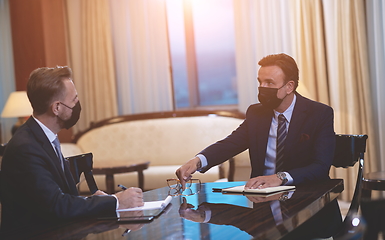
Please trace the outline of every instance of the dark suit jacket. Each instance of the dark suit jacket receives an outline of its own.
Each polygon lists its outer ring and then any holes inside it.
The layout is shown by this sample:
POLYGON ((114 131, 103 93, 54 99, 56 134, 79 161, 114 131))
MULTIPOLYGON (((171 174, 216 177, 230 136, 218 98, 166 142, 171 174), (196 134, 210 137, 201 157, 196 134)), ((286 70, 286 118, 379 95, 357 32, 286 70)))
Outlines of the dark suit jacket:
MULTIPOLYGON (((332 108, 324 104, 307 99, 296 93, 297 98, 290 123, 287 137, 285 142, 284 155, 284 171, 288 172, 293 178, 295 185, 305 182, 321 180, 329 178, 329 171, 333 158, 335 146, 335 136, 333 124, 333 120, 334 116, 332 108)), ((208 166, 202 172, 206 171, 210 168, 221 163, 249 148, 250 159, 252 168, 251 177, 263 175, 267 145, 270 127, 273 115, 273 110, 268 109, 260 104, 250 105, 246 113, 246 118, 242 124, 226 138, 208 147, 199 153, 208 159, 208 166)))
POLYGON ((83 197, 79 196, 74 182, 71 176, 65 177, 60 165, 60 161, 57 156, 51 144, 43 131, 36 121, 31 117, 24 125, 20 127, 7 145, 2 161, 1 175, 2 213, 2 231, 18 227, 52 223, 58 220, 65 220, 80 217, 109 216, 115 216, 116 204, 116 199, 112 196, 101 196, 83 197))

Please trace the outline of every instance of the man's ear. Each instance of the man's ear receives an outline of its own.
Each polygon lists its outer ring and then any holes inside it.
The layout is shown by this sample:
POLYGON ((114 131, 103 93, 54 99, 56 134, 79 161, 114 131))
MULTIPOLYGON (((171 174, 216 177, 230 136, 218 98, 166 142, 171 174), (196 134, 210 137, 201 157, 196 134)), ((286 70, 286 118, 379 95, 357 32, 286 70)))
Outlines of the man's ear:
POLYGON ((51 110, 54 115, 57 116, 59 115, 59 110, 60 102, 58 101, 54 101, 51 105, 51 110))
POLYGON ((291 80, 287 83, 288 89, 286 90, 288 90, 287 94, 289 94, 293 92, 295 88, 295 84, 293 80, 291 80))

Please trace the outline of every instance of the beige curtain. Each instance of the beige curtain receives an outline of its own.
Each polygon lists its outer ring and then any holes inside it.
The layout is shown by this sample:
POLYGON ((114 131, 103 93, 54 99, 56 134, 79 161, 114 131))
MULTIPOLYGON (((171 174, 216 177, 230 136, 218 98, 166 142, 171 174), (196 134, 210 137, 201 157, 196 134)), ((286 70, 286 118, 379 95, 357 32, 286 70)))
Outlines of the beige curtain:
POLYGON ((275 0, 254 1, 246 0, 233 0, 234 9, 236 62, 239 111, 245 111, 249 105, 258 102, 258 84, 257 79, 258 65, 258 61, 265 56, 271 54, 284 52, 296 58, 294 55, 292 40, 295 39, 293 33, 291 25, 292 19, 287 10, 290 6, 289 1, 275 0))
POLYGON ((82 114, 78 124, 75 126, 77 130, 84 130, 93 122, 117 115, 116 87, 114 69, 113 50, 111 36, 111 30, 109 8, 108 0, 67 0, 67 13, 70 66, 73 70, 74 76, 74 80, 82 106, 82 114))
MULTIPOLYGON (((293 41, 294 55, 297 56, 297 62, 300 72, 300 84, 306 89, 307 97, 320 102, 330 105, 328 89, 327 76, 326 55, 325 50, 323 18, 322 3, 318 0, 293 0, 290 5, 293 21, 292 28, 294 28, 295 38, 293 41)), ((301 88, 299 88, 299 92, 301 93, 301 88)))
POLYGON ((255 35, 256 30, 253 27, 253 21, 250 17, 256 16, 249 11, 250 5, 250 1, 239 1, 235 0, 233 3, 234 7, 235 45, 236 53, 235 51, 236 62, 238 101, 238 109, 244 113, 249 105, 257 101, 257 91, 258 85, 257 80, 257 64, 256 55, 254 47, 256 42, 255 35))
POLYGON ((385 171, 385 161, 383 160, 385 157, 385 147, 381 147, 385 145, 385 126, 383 123, 385 116, 385 93, 384 95, 385 83, 384 79, 385 73, 385 46, 384 42, 385 30, 385 5, 382 0, 368 0, 366 3, 366 14, 369 52, 370 72, 370 80, 372 92, 373 110, 375 118, 374 124, 378 138, 371 137, 371 141, 376 143, 377 154, 378 161, 371 161, 379 166, 375 169, 378 171, 385 171))
POLYGON ((166 4, 165 0, 144 0, 136 1, 114 0, 109 2, 111 9, 112 29, 112 33, 115 57, 116 61, 116 80, 118 88, 119 114, 128 114, 148 112, 167 111, 173 110, 173 97, 171 75, 171 69, 168 38, 166 8, 166 4))
MULTIPOLYGON (((335 132, 345 134, 368 134, 367 150, 365 164, 366 172, 371 171, 376 171, 377 165, 376 148, 375 144, 376 134, 373 128, 373 119, 369 73, 368 48, 366 40, 365 11, 364 1, 360 0, 342 0, 338 1, 330 0, 324 0, 325 26, 325 34, 327 41, 326 47, 328 59, 328 68, 329 88, 331 104, 335 111, 335 132)), ((357 165, 354 169, 337 169, 332 171, 334 176, 345 179, 345 190, 343 193, 343 199, 348 199, 352 196, 357 172, 357 165)))

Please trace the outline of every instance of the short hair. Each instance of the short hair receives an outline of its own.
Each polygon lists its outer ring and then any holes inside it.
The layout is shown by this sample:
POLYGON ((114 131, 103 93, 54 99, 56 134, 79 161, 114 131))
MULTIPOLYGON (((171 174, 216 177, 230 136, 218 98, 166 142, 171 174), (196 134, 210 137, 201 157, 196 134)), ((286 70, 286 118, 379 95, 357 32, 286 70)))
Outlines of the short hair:
POLYGON ((36 69, 31 73, 27 84, 27 93, 28 97, 33 109, 34 113, 38 114, 38 115, 46 113, 52 102, 56 100, 62 99, 65 95, 65 88, 63 80, 72 78, 72 71, 70 67, 64 66, 57 66, 53 68, 44 67, 36 69))
POLYGON ((294 88, 295 90, 298 86, 299 76, 299 70, 297 65, 294 59, 290 56, 286 54, 282 53, 278 54, 275 54, 269 55, 261 59, 258 63, 261 67, 270 66, 276 66, 280 67, 285 75, 285 83, 286 83, 292 80, 295 84, 294 88))

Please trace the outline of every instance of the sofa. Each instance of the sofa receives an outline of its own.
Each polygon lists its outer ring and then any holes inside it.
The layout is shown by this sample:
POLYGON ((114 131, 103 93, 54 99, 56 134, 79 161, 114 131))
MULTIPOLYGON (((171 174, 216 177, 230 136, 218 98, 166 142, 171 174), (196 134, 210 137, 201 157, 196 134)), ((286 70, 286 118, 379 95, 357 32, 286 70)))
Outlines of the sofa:
MULTIPOLYGON (((75 135, 71 143, 63 143, 61 147, 64 156, 66 157, 83 153, 92 152, 95 170, 114 167, 127 166, 149 162, 148 166, 143 171, 144 181, 143 190, 149 190, 167 186, 166 179, 175 178, 175 172, 180 166, 193 157, 205 147, 225 137, 238 127, 245 117, 243 113, 228 111, 211 111, 196 110, 192 111, 174 111, 137 114, 114 117, 94 123, 87 129, 75 135)), ((209 170, 205 174, 195 173, 193 178, 197 178, 204 182, 242 180, 248 179, 250 174, 250 166, 248 152, 246 151, 226 162, 209 170)), ((128 187, 133 186, 139 186, 138 172, 132 172, 118 173, 113 176, 115 191, 119 191, 117 184, 122 184, 128 187)), ((93 173, 99 189, 106 190, 106 175, 93 173)), ((79 186, 80 191, 84 193, 88 189, 85 182, 81 182, 79 186)))

